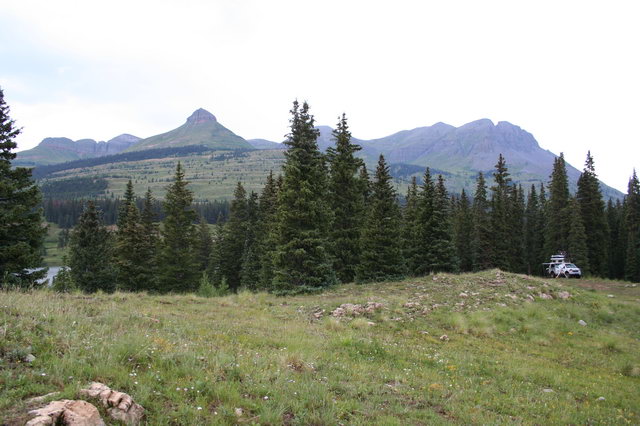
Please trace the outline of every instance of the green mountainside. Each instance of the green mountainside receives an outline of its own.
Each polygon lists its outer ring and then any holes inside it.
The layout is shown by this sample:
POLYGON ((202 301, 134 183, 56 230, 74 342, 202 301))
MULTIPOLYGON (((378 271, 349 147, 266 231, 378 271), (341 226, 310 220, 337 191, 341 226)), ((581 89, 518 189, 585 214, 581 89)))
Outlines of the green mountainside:
POLYGON ((83 139, 75 141, 68 138, 62 137, 45 138, 39 145, 34 148, 16 153, 17 157, 14 163, 15 165, 30 166, 47 165, 98 157, 113 155, 123 151, 142 139, 129 134, 122 134, 106 142, 97 142, 92 139, 83 139))
POLYGON ((227 150, 242 149, 252 149, 252 145, 242 138, 220 124, 214 115, 207 111, 200 108, 193 113, 187 120, 185 124, 171 131, 144 139, 129 148, 128 151, 136 151, 148 149, 197 145, 201 145, 206 146, 212 149, 227 150))
MULTIPOLYGON (((202 199, 231 198, 236 181, 242 181, 248 190, 259 191, 270 169, 278 173, 284 160, 285 145, 263 139, 245 140, 220 124, 214 115, 203 109, 198 109, 187 119, 185 124, 169 132, 144 139, 128 146, 120 156, 108 157, 99 160, 99 165, 70 163, 68 167, 62 164, 45 176, 35 173, 43 182, 73 178, 94 176, 106 179, 108 183, 107 194, 117 196, 122 194, 126 181, 131 178, 141 194, 150 186, 160 198, 178 160, 182 161, 197 198, 202 199), (126 153, 140 153, 154 149, 155 155, 129 159, 119 158, 126 153), (200 147, 199 152, 189 152, 189 147, 200 147), (166 149, 166 157, 156 154, 166 149), (173 151, 183 149, 188 151, 178 153, 173 151)), ((499 154, 504 154, 512 179, 528 189, 530 185, 548 181, 556 155, 540 147, 532 135, 519 127, 507 122, 494 123, 486 118, 457 127, 442 123, 399 132, 385 137, 371 140, 352 139, 363 148, 358 153, 372 173, 380 154, 384 155, 391 167, 397 190, 403 195, 412 177, 421 178, 426 167, 430 167, 433 175, 443 174, 449 191, 473 193, 478 172, 483 171, 490 180, 499 154)), ((18 153, 23 164, 46 165, 89 158, 96 149, 90 149, 94 141, 87 140, 74 142, 64 138, 48 138, 35 149, 18 153)), ((333 145, 332 127, 319 126, 318 145, 322 151, 333 145)), ((567 169, 571 190, 575 190, 580 171, 568 164, 567 169)), ((620 192, 602 183, 601 188, 605 199, 623 197, 620 192)))

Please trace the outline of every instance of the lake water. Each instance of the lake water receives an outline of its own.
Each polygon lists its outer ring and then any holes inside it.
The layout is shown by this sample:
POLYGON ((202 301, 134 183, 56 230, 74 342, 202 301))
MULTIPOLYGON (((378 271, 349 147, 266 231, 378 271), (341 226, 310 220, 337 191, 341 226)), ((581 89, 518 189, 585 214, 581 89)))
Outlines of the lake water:
POLYGON ((39 283, 43 283, 46 281, 48 281, 47 285, 52 285, 53 279, 58 273, 60 271, 61 267, 57 266, 52 266, 48 268, 48 271, 46 277, 39 281, 39 283))

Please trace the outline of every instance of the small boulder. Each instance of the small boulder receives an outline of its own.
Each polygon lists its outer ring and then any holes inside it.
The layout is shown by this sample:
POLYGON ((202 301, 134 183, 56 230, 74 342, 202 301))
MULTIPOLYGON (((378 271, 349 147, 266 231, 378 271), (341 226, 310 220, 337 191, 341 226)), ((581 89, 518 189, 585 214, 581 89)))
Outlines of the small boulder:
POLYGON ((448 335, 445 334, 445 335, 440 336, 439 340, 444 341, 449 341, 449 339, 448 335))
POLYGON ((605 397, 599 396, 601 397, 597 398, 597 401, 605 401, 605 397))
POLYGON ((65 425, 68 426, 105 426, 104 422, 100 416, 99 412, 95 406, 85 401, 79 400, 61 400, 51 402, 46 406, 42 408, 30 411, 29 414, 36 417, 27 422, 25 426, 65 425))
POLYGON ((24 362, 31 363, 35 361, 36 359, 36 358, 33 354, 29 354, 24 357, 24 362))
POLYGON ((554 389, 547 388, 543 389, 543 392, 546 393, 551 393, 555 392, 552 390, 554 389))
POLYGON ((461 292, 459 295, 459 297, 466 298, 468 297, 468 294, 464 292, 461 292))
POLYGON ((546 300, 550 300, 554 298, 550 295, 545 293, 541 293, 540 296, 541 299, 546 300))
POLYGON ((587 326, 587 323, 583 320, 579 320, 578 323, 579 325, 583 326, 587 326))
POLYGON ((566 291, 562 291, 557 294, 558 298, 563 299, 569 299, 570 297, 570 293, 566 291))

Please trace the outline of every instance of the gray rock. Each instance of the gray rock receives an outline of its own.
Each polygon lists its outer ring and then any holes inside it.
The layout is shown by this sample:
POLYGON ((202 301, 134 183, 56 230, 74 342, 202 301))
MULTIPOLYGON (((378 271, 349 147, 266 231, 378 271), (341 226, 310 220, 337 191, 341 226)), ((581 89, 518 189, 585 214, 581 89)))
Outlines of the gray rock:
POLYGON ((551 393, 555 392, 552 390, 554 389, 547 388, 543 389, 543 392, 546 393, 551 393))
POLYGON ((579 325, 583 326, 587 326, 587 323, 583 320, 579 320, 578 323, 579 325))
POLYGON ((36 359, 36 357, 32 354, 28 354, 28 355, 24 357, 24 362, 31 363, 35 361, 36 359))

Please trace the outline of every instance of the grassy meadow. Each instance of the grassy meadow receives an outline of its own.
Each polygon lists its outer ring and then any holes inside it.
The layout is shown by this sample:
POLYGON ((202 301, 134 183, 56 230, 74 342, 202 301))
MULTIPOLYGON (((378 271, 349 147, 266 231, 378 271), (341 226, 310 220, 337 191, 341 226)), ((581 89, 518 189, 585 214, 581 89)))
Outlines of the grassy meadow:
POLYGON ((147 424, 330 424, 485 424, 508 423, 537 424, 639 424, 640 418, 640 289, 627 283, 597 280, 546 280, 492 270, 476 274, 455 275, 441 274, 395 282, 339 286, 320 294, 282 298, 263 293, 247 293, 207 299, 192 295, 104 294, 58 294, 45 290, 0 292, 0 424, 24 424, 28 398, 59 391, 57 398, 77 398, 79 389, 95 380, 127 393, 147 409, 147 424), (334 318, 330 313, 344 303, 362 304, 380 302, 383 307, 370 313, 334 318), (29 352, 37 358, 30 364, 22 360, 29 352), (562 290, 570 292, 570 299, 559 299, 562 290))

